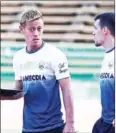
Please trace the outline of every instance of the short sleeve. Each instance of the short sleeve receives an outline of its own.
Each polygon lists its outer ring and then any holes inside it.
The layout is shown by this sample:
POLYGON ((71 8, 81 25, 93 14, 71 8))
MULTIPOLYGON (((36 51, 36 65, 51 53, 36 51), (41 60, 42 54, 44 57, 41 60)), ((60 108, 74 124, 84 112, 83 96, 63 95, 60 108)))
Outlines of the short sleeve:
POLYGON ((21 80, 20 69, 19 59, 15 56, 14 55, 13 62, 13 68, 15 75, 15 80, 21 80))
POLYGON ((52 64, 53 64, 53 69, 55 73, 56 78, 57 80, 69 77, 70 73, 69 75, 68 62, 66 57, 62 52, 58 52, 60 53, 56 56, 55 57, 55 58, 52 64))

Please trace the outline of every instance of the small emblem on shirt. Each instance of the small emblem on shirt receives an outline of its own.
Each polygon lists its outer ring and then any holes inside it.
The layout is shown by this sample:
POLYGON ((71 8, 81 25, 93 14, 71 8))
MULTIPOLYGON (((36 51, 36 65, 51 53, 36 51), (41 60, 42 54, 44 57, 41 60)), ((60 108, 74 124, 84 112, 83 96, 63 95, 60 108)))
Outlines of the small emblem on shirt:
POLYGON ((60 63, 59 66, 60 70, 61 69, 65 66, 65 63, 60 63))
POLYGON ((108 65, 110 69, 111 68, 113 67, 113 63, 111 62, 110 61, 108 65))
POLYGON ((64 73, 64 72, 68 71, 68 67, 67 69, 65 63, 61 63, 58 65, 59 69, 59 73, 64 73))
POLYGON ((42 69, 40 70, 44 69, 45 65, 45 62, 44 61, 40 61, 39 64, 39 69, 42 69))

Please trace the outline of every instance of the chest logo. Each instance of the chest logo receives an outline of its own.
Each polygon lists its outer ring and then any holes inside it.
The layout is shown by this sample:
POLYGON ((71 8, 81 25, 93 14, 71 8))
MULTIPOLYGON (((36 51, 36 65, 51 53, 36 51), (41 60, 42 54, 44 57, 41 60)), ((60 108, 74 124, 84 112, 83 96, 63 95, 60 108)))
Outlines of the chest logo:
POLYGON ((44 61, 40 61, 38 66, 39 68, 39 69, 43 70, 45 67, 45 62, 44 61))
POLYGON ((113 66, 113 62, 109 62, 108 67, 111 69, 113 66))

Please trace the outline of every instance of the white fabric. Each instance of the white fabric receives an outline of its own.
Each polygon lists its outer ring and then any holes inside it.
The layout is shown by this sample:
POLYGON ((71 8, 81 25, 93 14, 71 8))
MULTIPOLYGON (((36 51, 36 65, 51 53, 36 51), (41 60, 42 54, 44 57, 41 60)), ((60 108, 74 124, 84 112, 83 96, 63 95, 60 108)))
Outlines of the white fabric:
POLYGON ((26 52, 26 48, 24 48, 18 51, 15 55, 13 61, 13 66, 15 74, 15 80, 21 80, 24 76, 28 75, 43 74, 47 76, 49 78, 55 75, 57 80, 62 79, 68 77, 69 77, 68 63, 67 60, 66 56, 57 48, 51 45, 45 43, 43 47, 34 53, 28 53, 26 52))

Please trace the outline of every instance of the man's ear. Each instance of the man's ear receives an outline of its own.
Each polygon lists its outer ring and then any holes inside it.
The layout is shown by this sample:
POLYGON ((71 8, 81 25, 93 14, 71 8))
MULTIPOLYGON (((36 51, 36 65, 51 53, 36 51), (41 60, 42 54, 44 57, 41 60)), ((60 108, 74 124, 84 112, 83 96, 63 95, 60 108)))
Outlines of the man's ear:
POLYGON ((20 32, 23 33, 24 27, 23 26, 19 26, 20 32))
POLYGON ((108 28, 105 26, 103 29, 104 34, 106 35, 110 32, 108 28))

